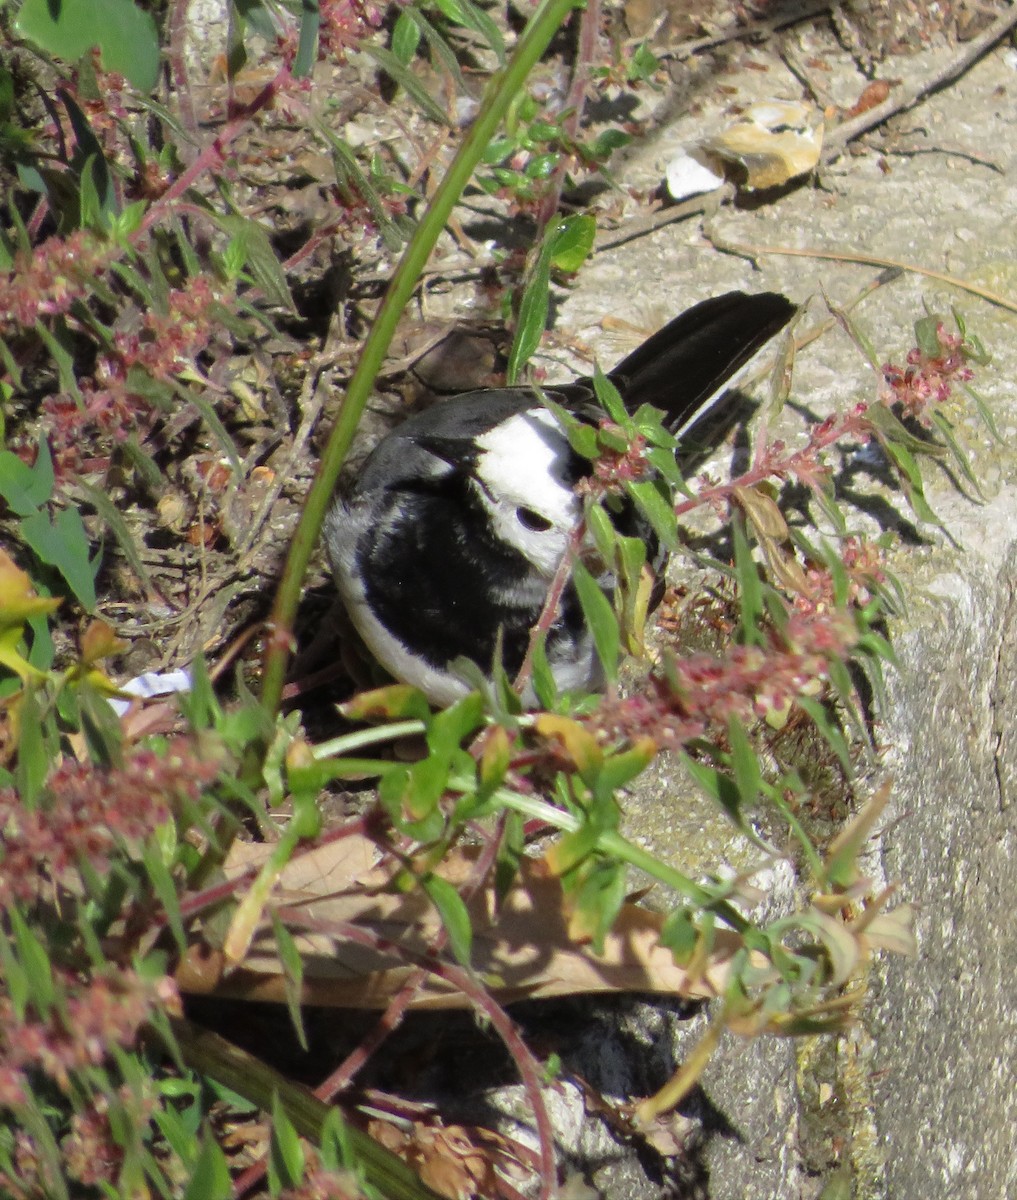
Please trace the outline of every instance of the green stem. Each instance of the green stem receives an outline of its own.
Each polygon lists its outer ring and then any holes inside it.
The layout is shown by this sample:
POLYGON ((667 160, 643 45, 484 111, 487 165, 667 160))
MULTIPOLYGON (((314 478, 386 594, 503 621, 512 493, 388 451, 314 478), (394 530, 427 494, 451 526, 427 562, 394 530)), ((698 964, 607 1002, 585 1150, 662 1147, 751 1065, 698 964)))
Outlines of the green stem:
MULTIPOLYGON (((271 1112, 273 1096, 277 1094, 290 1120, 298 1133, 320 1145, 324 1122, 330 1111, 330 1106, 316 1097, 309 1089, 290 1081, 265 1063, 211 1031, 201 1029, 182 1019, 173 1018, 171 1027, 180 1055, 186 1064, 256 1104, 265 1112, 271 1112)), ((355 1169, 362 1173, 364 1180, 386 1200, 440 1200, 439 1195, 430 1189, 405 1162, 359 1129, 343 1121, 345 1136, 356 1160, 355 1169)))
POLYGON ((359 730, 316 745, 311 750, 316 761, 348 755, 352 750, 358 750, 368 746, 397 740, 401 738, 424 733, 427 727, 422 720, 408 720, 401 722, 359 730))
MULTIPOLYGON (((597 838, 596 846, 598 851, 628 864, 663 882, 697 906, 714 912, 735 931, 743 934, 751 925, 728 901, 719 900, 713 893, 684 874, 612 831, 604 831, 597 838)), ((571 814, 536 797, 499 788, 491 799, 507 807, 565 832, 576 832, 580 827, 580 821, 571 814)))
POLYGON ((483 153, 499 127, 510 104, 572 8, 580 0, 543 0, 524 30, 506 67, 491 78, 478 114, 413 235, 394 274, 366 342, 298 523, 270 618, 271 634, 266 651, 261 696, 262 707, 272 715, 278 710, 289 656, 293 623, 304 579, 337 478, 399 319, 410 300, 430 254, 483 153))

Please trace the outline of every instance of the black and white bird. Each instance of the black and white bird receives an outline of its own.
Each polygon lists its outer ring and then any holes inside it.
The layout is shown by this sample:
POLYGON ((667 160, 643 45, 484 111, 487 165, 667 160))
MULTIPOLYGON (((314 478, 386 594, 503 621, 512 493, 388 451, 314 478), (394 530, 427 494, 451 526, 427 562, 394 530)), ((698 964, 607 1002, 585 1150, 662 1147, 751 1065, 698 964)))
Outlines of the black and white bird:
MULTIPOLYGON (((498 646, 510 678, 522 664, 531 634, 584 507, 575 485, 592 471, 592 464, 573 450, 564 431, 533 387, 487 388, 460 394, 402 422, 374 448, 353 486, 337 495, 325 520, 323 536, 341 598, 369 650, 394 678, 418 686, 433 704, 450 704, 469 689, 452 664, 462 656, 489 672, 498 646)), ((630 412, 647 403, 666 412, 668 428, 679 440, 723 395, 766 343, 788 323, 797 308, 782 295, 733 292, 698 303, 653 335, 608 374, 630 412)), ((559 690, 597 687, 602 681, 597 655, 574 590, 568 586, 546 640, 546 655, 559 690)), ((545 387, 543 392, 559 405, 593 422, 599 412, 589 378, 545 387)))

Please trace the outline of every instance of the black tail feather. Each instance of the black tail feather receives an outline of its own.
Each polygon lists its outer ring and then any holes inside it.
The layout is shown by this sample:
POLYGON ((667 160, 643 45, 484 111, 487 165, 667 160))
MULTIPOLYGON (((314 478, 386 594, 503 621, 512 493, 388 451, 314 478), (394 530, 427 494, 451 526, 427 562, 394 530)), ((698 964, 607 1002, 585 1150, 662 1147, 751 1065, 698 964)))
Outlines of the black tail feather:
POLYGON ((738 373, 791 319, 798 309, 787 298, 775 293, 748 294, 733 291, 701 302, 672 320, 614 368, 609 375, 631 411, 645 403, 665 411, 669 429, 679 436, 711 408, 714 402, 733 384, 738 373))

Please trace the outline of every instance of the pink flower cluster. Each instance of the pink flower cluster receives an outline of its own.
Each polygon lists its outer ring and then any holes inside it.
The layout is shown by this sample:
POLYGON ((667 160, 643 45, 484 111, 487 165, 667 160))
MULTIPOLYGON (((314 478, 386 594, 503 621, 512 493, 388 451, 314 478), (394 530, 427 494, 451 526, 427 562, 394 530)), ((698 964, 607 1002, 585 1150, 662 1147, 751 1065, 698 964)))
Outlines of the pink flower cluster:
POLYGON ((143 427, 153 412, 151 402, 137 391, 130 378, 132 369, 140 366, 154 379, 165 380, 194 361, 219 329, 211 308, 225 298, 208 276, 197 276, 169 294, 169 312, 145 312, 139 331, 117 331, 111 348, 98 354, 92 377, 78 382, 83 404, 63 392, 46 398, 41 406, 50 419, 50 439, 58 472, 104 467, 105 460, 85 461, 79 452, 86 432, 92 429, 122 442, 131 432, 143 427))
POLYGON ((381 26, 384 9, 368 0, 321 0, 320 11, 319 45, 323 53, 333 55, 337 62, 344 62, 347 50, 355 50, 366 37, 381 26))
MULTIPOLYGON (((633 437, 624 451, 615 451, 603 446, 593 464, 593 473, 590 490, 596 494, 621 492, 626 482, 638 482, 646 478, 651 471, 645 456, 646 440, 643 435, 638 434, 633 437)), ((621 433, 620 428, 608 421, 604 421, 600 428, 612 433, 621 433)))
POLYGON ((197 801, 202 786, 212 781, 218 769, 214 764, 201 761, 182 738, 162 757, 149 750, 139 751, 120 768, 104 769, 66 759, 48 779, 44 805, 30 811, 23 806, 13 788, 0 790, 0 905, 36 899, 40 894, 51 894, 53 885, 71 882, 79 864, 87 863, 94 871, 104 872, 122 844, 144 840, 157 825, 167 820, 183 800, 197 801))
POLYGON ((929 409, 949 399, 954 382, 965 382, 971 379, 973 373, 968 366, 962 336, 948 333, 941 321, 935 327, 940 353, 932 356, 916 346, 907 355, 907 366, 902 368, 892 363, 885 364, 882 369, 889 391, 882 397, 887 404, 899 403, 906 414, 915 418, 928 427, 930 423, 929 409))
MULTIPOLYGON (((848 577, 848 587, 845 602, 848 607, 863 608, 872 600, 874 587, 885 583, 886 577, 879 548, 855 536, 848 536, 840 542, 840 556, 848 577)), ((804 571, 808 587, 807 593, 796 593, 792 600, 795 611, 806 615, 831 611, 836 606, 834 580, 829 568, 817 563, 808 563, 804 571)))
POLYGON ((54 972, 63 1002, 54 1005, 46 1018, 19 1017, 8 995, 0 993, 0 1108, 11 1108, 26 1101, 29 1088, 25 1072, 41 1070, 65 1092, 69 1090, 72 1073, 105 1062, 113 1046, 132 1047, 139 1030, 156 1007, 180 1005, 174 982, 167 976, 149 982, 130 969, 111 969, 86 981, 65 972, 54 972))
POLYGON ((0 332, 15 332, 31 328, 39 318, 66 315, 74 302, 91 292, 95 275, 102 271, 116 252, 114 247, 100 242, 88 232, 79 230, 65 237, 50 237, 35 248, 31 255, 18 251, 12 270, 0 275, 0 332))
POLYGON ((216 324, 210 312, 213 305, 225 298, 215 290, 208 276, 197 276, 188 280, 186 287, 169 292, 168 313, 146 312, 142 331, 137 334, 116 334, 115 345, 122 366, 140 365, 155 378, 166 379, 183 367, 192 362, 211 340, 216 324))
POLYGON ((771 630, 768 646, 734 646, 723 658, 702 653, 683 658, 671 657, 638 692, 623 698, 607 697, 594 715, 594 723, 612 737, 630 740, 649 736, 661 748, 676 749, 693 738, 724 731, 730 716, 746 722, 782 712, 798 696, 812 693, 818 683, 827 679, 830 661, 846 659, 858 638, 852 617, 840 612, 792 612, 783 631, 771 630))

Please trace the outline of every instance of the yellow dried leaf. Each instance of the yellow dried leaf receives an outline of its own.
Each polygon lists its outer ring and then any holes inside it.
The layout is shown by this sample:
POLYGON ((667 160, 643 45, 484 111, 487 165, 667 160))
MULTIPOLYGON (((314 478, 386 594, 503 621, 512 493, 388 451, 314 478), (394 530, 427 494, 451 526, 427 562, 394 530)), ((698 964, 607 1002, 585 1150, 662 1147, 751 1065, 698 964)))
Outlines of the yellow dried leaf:
POLYGON ((736 122, 702 144, 707 151, 742 165, 746 172, 746 188, 750 190, 778 187, 814 169, 819 161, 823 145, 824 123, 822 112, 812 106, 798 102, 767 101, 749 106, 736 122))
POLYGON ((571 761, 582 775, 596 770, 603 762, 603 753, 594 736, 580 723, 570 718, 549 713, 542 713, 537 718, 535 724, 536 732, 542 737, 559 742, 571 761))
POLYGON ((61 598, 45 598, 37 596, 27 573, 21 570, 6 552, 0 548, 0 630, 21 629, 29 618, 48 613, 56 609, 61 602, 61 598))
POLYGON ((110 626, 102 620, 96 619, 90 622, 82 636, 81 645, 81 659, 83 664, 90 666, 125 649, 128 644, 118 637, 110 626))

